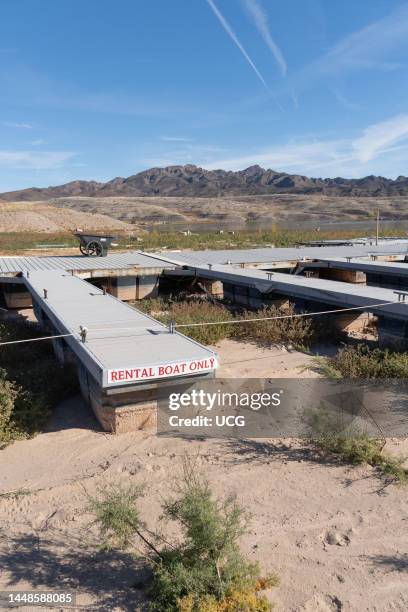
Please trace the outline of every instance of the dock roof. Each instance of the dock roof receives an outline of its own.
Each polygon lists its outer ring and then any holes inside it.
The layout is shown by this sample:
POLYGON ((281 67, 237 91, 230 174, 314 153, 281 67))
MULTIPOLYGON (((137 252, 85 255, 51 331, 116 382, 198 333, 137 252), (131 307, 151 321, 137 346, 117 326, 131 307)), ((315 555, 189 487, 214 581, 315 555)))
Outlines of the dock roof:
POLYGON ((56 330, 62 334, 74 334, 64 339, 99 384, 104 388, 126 384, 135 384, 153 379, 166 378, 183 375, 193 375, 213 371, 216 366, 216 354, 193 340, 177 332, 171 333, 167 327, 154 319, 75 276, 59 271, 37 271, 24 278, 24 282, 36 302, 52 322, 56 330), (81 342, 80 333, 80 325, 87 328, 86 343, 81 342), (160 368, 179 364, 178 370, 174 367, 161 372, 160 368), (118 374, 115 378, 112 373, 133 372, 126 375, 118 374), (142 368, 148 370, 143 376, 142 368), (48 291, 44 298, 44 289, 48 291), (182 363, 186 364, 183 372, 182 363))
POLYGON ((153 257, 138 251, 130 251, 123 253, 109 254, 105 257, 88 257, 80 255, 76 256, 38 256, 16 257, 0 256, 0 276, 3 274, 13 274, 38 271, 65 270, 77 272, 84 272, 98 270, 116 270, 135 267, 140 269, 155 268, 162 268, 171 267, 171 264, 167 264, 153 257))
POLYGON ((277 262, 308 260, 327 258, 366 257, 372 254, 383 255, 408 255, 408 241, 399 243, 381 244, 377 246, 367 245, 335 246, 278 248, 272 247, 245 249, 187 251, 161 251, 156 255, 168 261, 176 260, 180 262, 203 264, 220 264, 224 265, 255 264, 265 264, 277 262))

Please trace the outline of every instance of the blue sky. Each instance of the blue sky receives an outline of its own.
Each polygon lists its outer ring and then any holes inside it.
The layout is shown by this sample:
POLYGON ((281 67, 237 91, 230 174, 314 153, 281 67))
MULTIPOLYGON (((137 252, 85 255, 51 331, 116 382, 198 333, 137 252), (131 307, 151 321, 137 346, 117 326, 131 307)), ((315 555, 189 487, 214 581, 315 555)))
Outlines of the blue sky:
POLYGON ((152 166, 192 163, 209 168, 241 169, 256 163, 280 171, 317 176, 408 175, 408 1, 389 0, 165 0, 2 0, 0 7, 0 191, 27 187, 57 184, 76 179, 108 180, 116 176, 127 176, 152 166))

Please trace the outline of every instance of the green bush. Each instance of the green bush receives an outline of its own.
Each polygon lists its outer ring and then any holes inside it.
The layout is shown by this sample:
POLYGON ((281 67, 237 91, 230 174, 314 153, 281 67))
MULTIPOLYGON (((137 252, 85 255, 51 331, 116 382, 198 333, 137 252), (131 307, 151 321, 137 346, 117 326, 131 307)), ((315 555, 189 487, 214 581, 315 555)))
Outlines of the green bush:
POLYGON ((258 592, 279 583, 275 575, 259 579, 259 564, 248 561, 240 551, 238 540, 247 531, 248 517, 232 496, 222 501, 215 498, 207 481, 197 474, 194 464, 186 461, 184 467, 184 477, 181 484, 176 487, 175 497, 163 502, 163 520, 175 522, 181 535, 178 541, 168 542, 158 533, 154 534, 145 527, 140 518, 137 501, 141 494, 141 489, 117 487, 100 493, 98 498, 91 498, 90 508, 95 517, 105 544, 107 538, 110 546, 114 544, 122 548, 143 544, 144 555, 152 570, 152 580, 148 587, 151 602, 150 609, 161 612, 220 612, 235 611, 261 612, 270 610, 271 606, 266 597, 258 592))
POLYGON ((382 350, 378 348, 373 349, 366 345, 360 345, 355 347, 349 346, 342 349, 333 357, 326 360, 326 366, 320 360, 320 364, 329 376, 334 377, 355 378, 367 379, 380 378, 389 379, 408 378, 408 353, 404 353, 394 352, 388 349, 382 350))
POLYGON ((250 340, 262 343, 286 345, 290 344, 299 346, 303 346, 309 343, 313 336, 313 324, 311 318, 304 318, 300 317, 290 318, 290 316, 295 314, 294 306, 290 305, 285 308, 279 308, 275 306, 265 307, 255 312, 251 311, 244 311, 239 318, 248 319, 258 318, 267 320, 239 324, 235 325, 232 333, 233 337, 242 340, 250 340), (270 317, 277 317, 282 315, 289 318, 275 319, 267 319, 270 317))
MULTIPOLYGON (((190 299, 180 300, 156 298, 158 299, 149 299, 134 303, 135 307, 153 316, 157 319, 166 324, 173 320, 177 324, 189 323, 212 322, 221 322, 235 319, 230 310, 223 305, 213 304, 205 300, 190 299)), ((233 335, 232 325, 222 324, 212 325, 200 327, 183 327, 177 330, 198 342, 207 345, 214 344, 225 338, 233 335)))
POLYGON ((170 312, 170 317, 177 323, 193 324, 198 323, 218 323, 215 325, 179 328, 180 332, 201 343, 207 345, 214 344, 227 337, 232 336, 234 326, 222 323, 234 319, 233 315, 225 306, 212 304, 204 301, 202 302, 178 302, 173 305, 170 312))
POLYGON ((1 368, 0 373, 0 448, 12 439, 14 434, 13 422, 12 418, 18 391, 13 383, 7 380, 5 371, 1 368))
POLYGON ((318 448, 324 452, 336 455, 343 461, 355 465, 367 464, 377 468, 382 475, 402 484, 408 484, 408 470, 403 465, 407 457, 396 457, 388 454, 383 451, 384 444, 383 440, 370 437, 362 433, 356 432, 350 433, 344 434, 328 433, 320 435, 315 441, 318 448))
POLYGON ((168 314, 172 302, 170 299, 166 299, 159 297, 155 298, 145 298, 141 300, 131 303, 132 306, 141 311, 151 315, 158 319, 157 315, 164 316, 168 314))
POLYGON ((315 332, 312 320, 307 318, 287 318, 270 320, 269 317, 295 314, 294 306, 280 308, 273 306, 264 308, 254 311, 232 309, 223 304, 213 304, 204 299, 189 299, 177 300, 158 298, 133 303, 135 307, 153 316, 162 322, 168 324, 171 320, 178 324, 193 324, 191 327, 180 327, 178 331, 205 345, 215 344, 225 338, 231 338, 243 341, 251 341, 264 344, 272 344, 304 346, 313 341, 315 332), (267 319, 259 322, 237 323, 235 321, 254 318, 267 319), (195 323, 218 323, 213 325, 207 325, 194 327, 195 323))
POLYGON ((141 527, 140 515, 136 503, 143 493, 143 488, 131 485, 127 487, 116 485, 105 490, 100 498, 90 498, 90 507, 95 516, 95 521, 99 526, 100 533, 103 539, 102 547, 105 549, 110 549, 116 545, 125 550, 130 546, 135 535, 141 527))
POLYGON ((352 416, 336 410, 328 410, 324 405, 318 409, 305 411, 303 418, 309 430, 309 440, 324 454, 337 456, 341 461, 355 465, 366 464, 376 468, 379 474, 396 482, 406 484, 408 483, 408 469, 403 466, 407 458, 394 456, 384 452, 385 438, 378 438, 368 435, 353 423, 352 416))
MULTIPOLYGON (((1 369, 0 382, 7 393, 9 400, 6 405, 2 405, 0 420, 0 445, 4 445, 15 439, 30 436, 40 431, 49 417, 54 406, 65 397, 76 391, 77 387, 77 377, 73 366, 60 365, 53 354, 51 342, 42 341, 0 347, 0 365, 1 369)), ((32 323, 8 323, 0 325, 0 340, 4 341, 39 337, 45 333, 38 326, 32 323)))

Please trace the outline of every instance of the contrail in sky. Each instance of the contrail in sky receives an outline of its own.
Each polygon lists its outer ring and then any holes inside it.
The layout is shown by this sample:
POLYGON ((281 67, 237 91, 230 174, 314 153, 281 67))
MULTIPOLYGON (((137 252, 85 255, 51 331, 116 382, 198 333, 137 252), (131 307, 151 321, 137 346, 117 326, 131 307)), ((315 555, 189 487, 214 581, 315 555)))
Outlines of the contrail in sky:
POLYGON ((273 38, 269 28, 267 16, 259 3, 255 0, 243 0, 244 5, 245 5, 265 43, 267 45, 275 59, 280 69, 283 76, 286 76, 287 70, 287 64, 282 52, 273 38))
POLYGON ((262 75, 252 60, 239 40, 231 27, 224 17, 215 4, 213 0, 207 0, 207 2, 224 29, 236 45, 244 57, 266 89, 269 91, 269 89, 262 75))

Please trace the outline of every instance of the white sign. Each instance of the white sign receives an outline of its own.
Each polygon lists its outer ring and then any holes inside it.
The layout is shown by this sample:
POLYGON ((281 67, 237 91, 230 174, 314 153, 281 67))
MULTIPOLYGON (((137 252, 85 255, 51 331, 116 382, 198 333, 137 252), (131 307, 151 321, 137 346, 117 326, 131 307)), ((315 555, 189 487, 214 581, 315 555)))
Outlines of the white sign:
POLYGON ((108 370, 108 384, 123 384, 131 382, 137 382, 143 380, 147 380, 200 373, 215 370, 218 366, 215 356, 203 359, 199 359, 188 361, 183 361, 167 364, 143 367, 127 368, 108 370))

